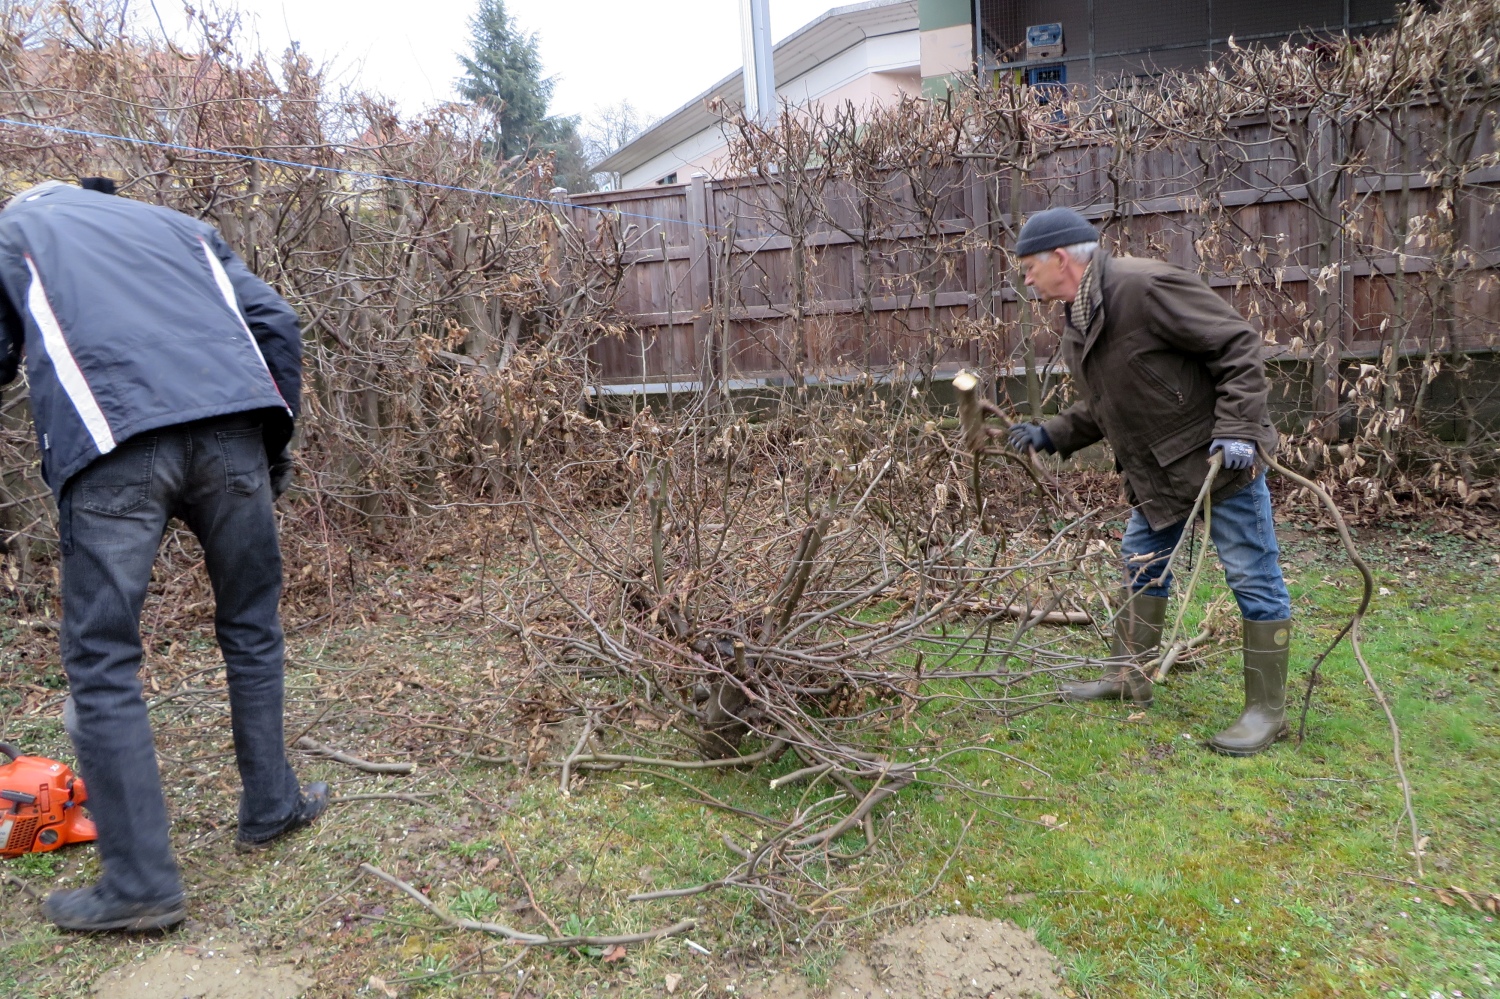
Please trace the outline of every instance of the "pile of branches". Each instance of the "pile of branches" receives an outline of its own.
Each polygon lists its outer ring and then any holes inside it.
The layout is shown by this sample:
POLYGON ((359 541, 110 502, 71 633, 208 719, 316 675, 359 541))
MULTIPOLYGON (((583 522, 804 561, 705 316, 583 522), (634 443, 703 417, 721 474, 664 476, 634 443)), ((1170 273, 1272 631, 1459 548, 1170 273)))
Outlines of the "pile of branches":
POLYGON ((1081 664, 1067 633, 1048 626, 1107 621, 1113 548, 1102 538, 1098 507, 1116 510, 1117 492, 1064 496, 1009 464, 991 465, 978 477, 957 436, 917 411, 897 414, 850 391, 787 401, 779 413, 755 421, 729 411, 692 413, 665 424, 646 409, 616 439, 623 504, 581 507, 546 474, 528 475, 519 488, 530 553, 509 580, 494 618, 518 639, 537 676, 585 719, 575 744, 537 747, 537 758, 558 767, 563 791, 588 771, 770 769, 773 787, 807 783, 801 802, 787 815, 768 816, 715 801, 759 821, 767 830, 755 845, 730 843, 742 862, 713 882, 638 897, 674 897, 728 887, 748 890, 777 919, 812 915, 809 901, 826 892, 814 871, 863 857, 878 840, 879 805, 917 781, 971 795, 975 807, 993 811, 1002 797, 965 782, 960 761, 965 754, 997 751, 976 740, 917 756, 897 738, 903 724, 919 711, 924 724, 955 712, 1007 720, 1054 700, 1057 674, 1081 664))

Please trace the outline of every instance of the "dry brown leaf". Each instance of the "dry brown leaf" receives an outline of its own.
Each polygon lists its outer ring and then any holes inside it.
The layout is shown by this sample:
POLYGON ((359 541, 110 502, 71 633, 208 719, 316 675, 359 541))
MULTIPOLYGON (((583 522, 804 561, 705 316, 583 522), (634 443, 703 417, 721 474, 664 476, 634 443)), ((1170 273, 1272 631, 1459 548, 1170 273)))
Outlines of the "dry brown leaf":
MULTIPOLYGON (((1448 890, 1461 898, 1472 908, 1476 911, 1493 915, 1500 915, 1500 894, 1490 893, 1486 894, 1475 893, 1450 885, 1448 890)), ((1439 890, 1440 899, 1445 894, 1439 890)))
POLYGON ((679 974, 669 974, 665 976, 664 983, 665 988, 668 994, 673 994, 681 982, 683 977, 679 974))
POLYGON ((383 978, 373 975, 368 978, 367 986, 373 991, 377 991, 390 999, 396 999, 398 992, 389 986, 383 978))
POLYGON ((611 963, 625 959, 627 952, 626 947, 620 944, 616 944, 608 949, 601 958, 606 963, 611 963))

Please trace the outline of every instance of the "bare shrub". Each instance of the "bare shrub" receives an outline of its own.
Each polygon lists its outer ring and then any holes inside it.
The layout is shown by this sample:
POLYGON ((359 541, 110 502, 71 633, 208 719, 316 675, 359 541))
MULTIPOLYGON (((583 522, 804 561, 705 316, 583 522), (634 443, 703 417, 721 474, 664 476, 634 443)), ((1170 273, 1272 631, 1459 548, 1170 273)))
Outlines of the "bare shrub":
MULTIPOLYGON (((293 51, 278 66, 240 48, 233 26, 201 21, 202 47, 190 52, 132 36, 119 5, 74 6, 41 1, 8 5, 0 17, 0 114, 16 123, 0 127, 10 192, 42 179, 104 174, 120 179, 122 195, 166 205, 215 224, 254 269, 287 296, 305 322, 306 384, 299 456, 302 487, 293 508, 317 534, 354 528, 363 536, 390 537, 449 503, 506 490, 525 461, 565 450, 578 422, 589 344, 611 331, 610 304, 619 271, 618 228, 607 218, 584 234, 550 202, 550 162, 497 161, 485 143, 492 126, 481 109, 451 104, 406 122, 374 96, 330 93, 317 68, 293 51)), ((0 431, 0 518, 26 578, 31 544, 51 535, 21 391, 7 393, 0 431)))

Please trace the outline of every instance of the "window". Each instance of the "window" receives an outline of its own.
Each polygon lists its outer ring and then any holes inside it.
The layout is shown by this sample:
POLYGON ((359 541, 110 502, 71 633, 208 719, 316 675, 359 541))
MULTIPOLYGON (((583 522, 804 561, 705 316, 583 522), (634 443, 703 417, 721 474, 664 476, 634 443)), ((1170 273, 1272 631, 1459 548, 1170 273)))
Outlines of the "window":
POLYGON ((657 181, 657 185, 668 185, 678 183, 677 173, 674 171, 661 178, 657 181))

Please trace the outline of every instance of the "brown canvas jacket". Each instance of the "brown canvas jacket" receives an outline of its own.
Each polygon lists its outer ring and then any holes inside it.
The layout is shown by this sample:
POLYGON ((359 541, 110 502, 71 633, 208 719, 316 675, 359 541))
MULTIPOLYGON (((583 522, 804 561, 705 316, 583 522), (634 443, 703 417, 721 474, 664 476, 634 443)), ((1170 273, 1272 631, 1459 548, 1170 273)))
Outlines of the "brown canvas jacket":
MULTIPOLYGON (((1112 446, 1131 501, 1156 531, 1187 517, 1207 473, 1212 439, 1233 438, 1256 442, 1263 454, 1273 454, 1279 438, 1269 418, 1262 343, 1259 333, 1198 276, 1174 265, 1148 259, 1100 256, 1088 329, 1081 332, 1068 321, 1062 340, 1063 357, 1070 370, 1076 402, 1043 425, 1059 454, 1064 457, 1104 438, 1112 446)), ((1225 499, 1252 481, 1254 470, 1220 473, 1212 494, 1215 501, 1225 499)))

